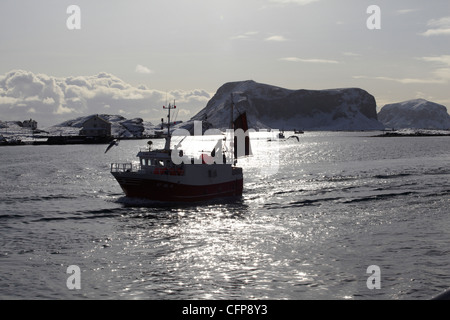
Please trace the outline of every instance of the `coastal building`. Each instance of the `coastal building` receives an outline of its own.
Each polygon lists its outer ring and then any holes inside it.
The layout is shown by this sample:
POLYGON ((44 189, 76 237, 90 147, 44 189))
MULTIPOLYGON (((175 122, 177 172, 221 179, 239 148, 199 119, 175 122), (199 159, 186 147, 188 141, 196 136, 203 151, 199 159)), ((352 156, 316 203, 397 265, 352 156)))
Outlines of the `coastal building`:
POLYGON ((111 123, 98 115, 94 115, 84 122, 79 134, 80 136, 95 137, 110 137, 111 135, 111 123))
POLYGON ((35 120, 29 119, 31 120, 27 120, 23 121, 23 128, 28 128, 32 130, 36 130, 37 128, 37 122, 35 120))

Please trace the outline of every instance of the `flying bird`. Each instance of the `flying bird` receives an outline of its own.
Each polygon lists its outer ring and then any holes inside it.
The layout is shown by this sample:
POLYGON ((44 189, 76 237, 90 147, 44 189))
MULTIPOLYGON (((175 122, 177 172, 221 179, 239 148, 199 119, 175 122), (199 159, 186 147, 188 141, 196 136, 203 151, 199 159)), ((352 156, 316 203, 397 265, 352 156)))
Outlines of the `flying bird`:
POLYGON ((114 146, 118 146, 119 142, 119 140, 118 139, 114 139, 109 145, 106 150, 105 153, 105 154, 114 146))
POLYGON ((299 137, 294 135, 292 136, 291 136, 287 139, 292 139, 290 138, 294 139, 297 139, 298 143, 299 141, 299 137))

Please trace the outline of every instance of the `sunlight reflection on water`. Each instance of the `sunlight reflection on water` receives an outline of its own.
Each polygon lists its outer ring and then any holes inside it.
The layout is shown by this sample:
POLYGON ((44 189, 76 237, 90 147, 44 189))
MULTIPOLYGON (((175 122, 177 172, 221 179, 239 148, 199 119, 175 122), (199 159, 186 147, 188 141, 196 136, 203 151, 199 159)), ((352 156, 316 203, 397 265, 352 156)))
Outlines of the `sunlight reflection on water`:
POLYGON ((450 252, 444 244, 450 240, 448 209, 449 205, 450 173, 447 164, 450 154, 446 138, 404 140, 371 138, 368 133, 304 133, 298 141, 279 141, 279 169, 268 174, 263 169, 273 165, 268 156, 274 142, 259 140, 258 154, 238 163, 244 168, 245 184, 244 194, 241 200, 198 204, 178 205, 126 199, 109 171, 109 163, 133 161, 138 149, 146 147, 146 141, 125 141, 105 155, 104 146, 28 147, 2 149, 0 157, 5 166, 0 187, 1 272, 4 276, 2 297, 50 297, 152 299, 321 299, 427 298, 449 284, 449 279, 445 272, 450 252), (65 289, 65 266, 78 264, 82 270, 83 290, 75 294, 65 289), (383 290, 375 292, 366 289, 367 265, 379 264, 384 273, 383 290))

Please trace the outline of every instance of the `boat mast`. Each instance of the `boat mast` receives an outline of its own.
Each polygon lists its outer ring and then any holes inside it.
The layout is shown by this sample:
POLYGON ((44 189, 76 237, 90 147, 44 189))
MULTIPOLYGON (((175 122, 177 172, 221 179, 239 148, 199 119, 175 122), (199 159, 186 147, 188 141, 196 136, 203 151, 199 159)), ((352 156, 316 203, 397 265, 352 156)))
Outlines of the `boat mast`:
POLYGON ((230 129, 233 129, 234 125, 233 117, 233 113, 234 109, 233 111, 234 105, 233 96, 231 92, 231 106, 230 110, 231 108, 230 123, 230 129))
POLYGON ((234 104, 233 93, 230 94, 231 98, 231 105, 230 110, 231 108, 230 121, 230 133, 231 131, 230 143, 233 147, 231 153, 231 158, 233 165, 236 165, 237 161, 237 159, 234 159, 234 148, 236 147, 234 141, 235 143, 234 133, 235 135, 234 128, 234 117, 233 119, 234 113, 234 104))
POLYGON ((169 106, 168 107, 164 106, 163 105, 163 109, 168 109, 168 117, 167 115, 168 121, 168 132, 166 140, 165 149, 166 150, 170 150, 170 142, 171 138, 170 127, 170 113, 172 109, 176 109, 175 101, 174 99, 174 103, 173 107, 169 102, 169 106))

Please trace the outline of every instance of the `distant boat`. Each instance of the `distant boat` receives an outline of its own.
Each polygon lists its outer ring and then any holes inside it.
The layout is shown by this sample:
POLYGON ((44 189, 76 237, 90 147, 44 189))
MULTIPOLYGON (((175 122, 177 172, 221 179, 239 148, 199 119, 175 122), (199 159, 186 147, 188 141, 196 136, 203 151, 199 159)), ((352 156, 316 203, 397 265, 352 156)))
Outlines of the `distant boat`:
POLYGON ((304 131, 300 130, 294 130, 294 133, 297 134, 304 134, 304 131))
MULTIPOLYGON (((170 111, 176 108, 175 104, 163 108, 168 110, 168 122, 167 135, 164 149, 156 150, 151 150, 151 143, 148 151, 142 151, 138 152, 139 163, 136 169, 131 163, 111 164, 111 172, 121 187, 127 197, 136 198, 142 198, 159 201, 182 202, 194 202, 226 197, 241 197, 243 192, 243 169, 236 166, 237 158, 251 154, 248 136, 244 141, 238 141, 234 136, 234 152, 230 153, 235 157, 228 162, 222 147, 223 140, 222 136, 213 151, 209 154, 203 153, 197 158, 185 156, 182 150, 178 149, 181 142, 173 149, 170 148, 171 143, 170 120, 170 111), (244 155, 237 154, 237 142, 244 143, 244 155), (174 162, 172 154, 188 160, 178 164, 174 162)), ((238 116, 233 123, 234 129, 242 129, 245 133, 248 129, 246 114, 244 113, 238 116)), ((233 115, 233 104, 231 112, 233 115)))

